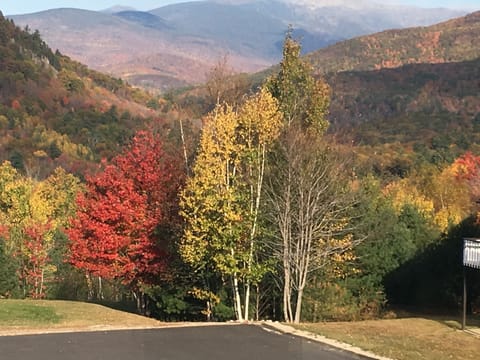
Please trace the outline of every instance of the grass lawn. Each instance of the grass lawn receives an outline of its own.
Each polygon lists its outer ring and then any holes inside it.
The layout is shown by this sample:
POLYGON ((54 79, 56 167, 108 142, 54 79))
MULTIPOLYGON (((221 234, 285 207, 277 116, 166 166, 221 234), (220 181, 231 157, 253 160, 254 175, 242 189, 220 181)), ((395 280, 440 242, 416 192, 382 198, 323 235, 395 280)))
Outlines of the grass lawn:
POLYGON ((0 310, 0 326, 4 326, 6 325, 11 326, 34 325, 49 325, 57 323, 60 321, 60 316, 58 315, 53 307, 41 306, 35 303, 30 303, 24 302, 20 303, 16 301, 1 301, 0 310))
POLYGON ((49 329, 94 329, 98 327, 153 327, 157 326, 161 323, 153 319, 115 310, 99 305, 81 302, 63 301, 35 300, 10 300, 0 299, 0 331, 44 328, 49 329))
POLYGON ((350 344, 372 352, 376 354, 399 360, 441 360, 445 359, 464 360, 480 360, 480 338, 458 330, 458 322, 444 319, 404 318, 406 319, 376 320, 369 321, 349 322, 303 324, 293 326, 296 328, 318 334, 350 344))

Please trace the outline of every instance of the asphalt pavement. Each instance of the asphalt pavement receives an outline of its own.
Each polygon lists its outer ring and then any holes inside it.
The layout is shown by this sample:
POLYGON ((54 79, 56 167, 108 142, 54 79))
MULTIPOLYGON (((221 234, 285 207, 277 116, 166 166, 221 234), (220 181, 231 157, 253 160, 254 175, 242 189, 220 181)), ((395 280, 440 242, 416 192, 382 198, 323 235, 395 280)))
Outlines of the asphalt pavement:
POLYGON ((136 330, 107 331, 11 336, 0 337, 0 359, 34 360, 214 360, 218 359, 239 360, 252 360, 256 359, 271 360, 352 360, 365 358, 333 347, 289 334, 285 334, 255 325, 224 325, 216 326, 183 327, 136 330))

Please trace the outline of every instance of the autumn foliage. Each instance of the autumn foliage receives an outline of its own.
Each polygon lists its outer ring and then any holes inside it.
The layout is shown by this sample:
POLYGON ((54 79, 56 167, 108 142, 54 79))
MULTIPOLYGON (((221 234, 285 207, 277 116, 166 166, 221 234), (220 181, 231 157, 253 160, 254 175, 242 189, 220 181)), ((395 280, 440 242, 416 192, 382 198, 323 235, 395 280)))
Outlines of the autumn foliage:
POLYGON ((30 290, 30 296, 35 299, 45 298, 46 294, 45 292, 46 288, 44 278, 45 267, 49 259, 47 248, 45 241, 45 234, 51 231, 52 224, 46 223, 48 224, 33 224, 26 228, 25 231, 24 252, 26 253, 28 261, 26 263, 23 269, 21 276, 29 286, 30 290))
POLYGON ((77 198, 78 209, 76 218, 72 221, 69 235, 71 240, 70 261, 75 267, 86 270, 88 273, 108 279, 119 279, 134 290, 139 288, 143 283, 148 283, 164 269, 166 264, 167 252, 161 241, 163 236, 155 231, 160 227, 165 228, 165 222, 173 218, 169 212, 174 207, 171 203, 176 198, 168 192, 176 189, 181 178, 174 170, 174 164, 163 151, 161 142, 149 132, 139 132, 134 138, 132 143, 125 153, 114 158, 111 163, 105 166, 102 172, 87 179, 87 190, 77 198))
POLYGON ((480 157, 474 155, 469 151, 462 156, 455 160, 453 165, 456 175, 458 179, 471 181, 479 177, 480 173, 480 157))
MULTIPOLYGON (((452 166, 456 177, 459 182, 462 182, 467 184, 472 203, 478 203, 480 200, 480 156, 475 155, 470 152, 468 152, 456 159, 452 166)), ((480 213, 477 212, 477 223, 480 223, 480 213)))

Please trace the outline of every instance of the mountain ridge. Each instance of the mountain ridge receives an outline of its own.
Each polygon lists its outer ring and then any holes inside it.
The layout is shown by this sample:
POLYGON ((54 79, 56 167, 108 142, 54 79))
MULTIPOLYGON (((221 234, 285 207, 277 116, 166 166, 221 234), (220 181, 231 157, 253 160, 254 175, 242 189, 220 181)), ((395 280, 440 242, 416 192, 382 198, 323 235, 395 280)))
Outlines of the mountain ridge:
MULTIPOLYGON (((147 86, 151 77, 151 86, 164 90, 170 87, 205 82, 205 75, 219 59, 227 55, 233 69, 240 72, 254 72, 278 62, 281 56, 281 46, 288 24, 294 25, 294 30, 305 39, 305 52, 329 45, 353 35, 367 33, 401 25, 391 19, 399 18, 404 24, 403 18, 425 21, 431 21, 422 15, 409 16, 391 13, 388 17, 385 12, 364 13, 348 12, 344 14, 336 10, 311 11, 307 8, 276 0, 248 1, 232 4, 222 2, 202 1, 168 5, 145 12, 131 10, 99 14, 68 10, 73 14, 67 15, 65 9, 11 17, 19 25, 39 30, 46 42, 52 47, 97 70, 121 77, 135 84, 138 77, 143 79, 139 84, 147 86), (197 64, 189 74, 182 69, 197 64)), ((450 17, 459 12, 446 11, 433 17, 437 18, 450 17)))
POLYGON ((326 73, 357 70, 361 71, 376 70, 383 68, 393 68, 412 63, 438 63, 471 60, 480 57, 480 49, 476 44, 476 40, 480 35, 480 10, 460 17, 427 27, 419 27, 404 29, 389 30, 340 42, 332 46, 309 53, 307 57, 318 73, 326 73))

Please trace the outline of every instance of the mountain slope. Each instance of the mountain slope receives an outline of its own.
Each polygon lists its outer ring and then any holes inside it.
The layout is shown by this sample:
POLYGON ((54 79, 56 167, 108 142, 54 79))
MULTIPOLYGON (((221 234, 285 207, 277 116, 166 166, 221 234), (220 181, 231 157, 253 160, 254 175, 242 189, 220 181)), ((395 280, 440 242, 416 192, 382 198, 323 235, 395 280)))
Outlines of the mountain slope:
POLYGON ((57 166, 61 166, 70 171, 80 173, 93 161, 112 156, 129 138, 135 130, 144 126, 146 121, 156 114, 145 105, 152 100, 150 96, 139 90, 126 85, 122 81, 94 71, 58 53, 53 53, 40 37, 38 32, 30 33, 20 29, 0 15, 0 161, 9 160, 19 169, 34 177, 44 177, 57 166))
POLYGON ((462 17, 428 27, 419 27, 400 30, 391 30, 367 36, 360 37, 342 42, 309 54, 308 58, 319 73, 325 73, 354 70, 377 70, 383 68, 391 68, 414 63, 441 63, 471 60, 480 57, 480 48, 477 43, 480 36, 480 11, 462 17))
POLYGON ((477 152, 480 141, 480 53, 476 39, 480 38, 480 11, 463 17, 427 28, 419 28, 385 32, 344 42, 309 55, 313 61, 317 72, 322 74, 332 89, 332 100, 330 112, 331 127, 330 132, 347 144, 359 145, 356 150, 380 172, 385 171, 404 176, 416 161, 426 161, 434 164, 450 161, 468 149, 477 152))
POLYGON ((467 151, 480 152, 480 58, 471 61, 437 64, 411 64, 396 68, 371 71, 354 71, 327 75, 327 80, 331 85, 333 95, 329 118, 331 122, 330 133, 349 148, 353 145, 364 166, 382 175, 405 176, 423 162, 438 165, 449 163, 467 151))
POLYGON ((318 74, 323 74, 332 88, 331 122, 336 130, 361 126, 371 128, 377 135, 368 137, 363 136, 361 141, 366 143, 398 141, 403 142, 428 140, 437 131, 441 133, 447 130, 442 122, 436 123, 436 119, 461 122, 467 129, 480 111, 480 48, 477 44, 480 34, 480 11, 466 16, 428 27, 393 30, 349 40, 307 55, 318 74), (434 125, 433 129, 429 124, 428 117, 434 125))
POLYGON ((230 65, 237 71, 252 72, 269 66, 280 59, 282 42, 288 25, 292 24, 296 33, 304 39, 304 51, 311 51, 350 37, 394 27, 402 27, 411 23, 421 25, 456 16, 458 12, 447 10, 416 10, 374 5, 369 2, 362 2, 363 6, 351 6, 352 2, 335 3, 322 1, 316 6, 283 0, 245 0, 241 1, 196 1, 166 6, 146 12, 127 10, 100 13, 71 9, 59 9, 38 13, 12 17, 17 24, 39 30, 50 46, 98 70, 110 73, 141 85, 148 85, 162 89, 203 82, 208 71, 219 59, 228 54, 230 65))
MULTIPOLYGON (((385 69, 374 71, 367 71, 343 72, 327 76, 327 81, 331 84, 333 96, 331 111, 331 119, 333 124, 342 127, 347 125, 360 126, 364 123, 388 123, 390 127, 396 127, 395 119, 402 117, 406 118, 419 113, 430 115, 430 124, 434 124, 435 117, 450 114, 451 121, 463 119, 470 123, 480 111, 480 57, 470 61, 436 64, 411 64, 393 69, 385 69)), ((399 141, 405 140, 402 136, 420 141, 427 139, 421 131, 410 133, 396 130, 392 132, 393 138, 399 141)), ((422 124, 423 129, 441 130, 437 124, 433 126, 422 124)), ((385 136, 383 140, 388 141, 389 136, 385 136)), ((413 126, 414 122, 409 124, 413 126)))

